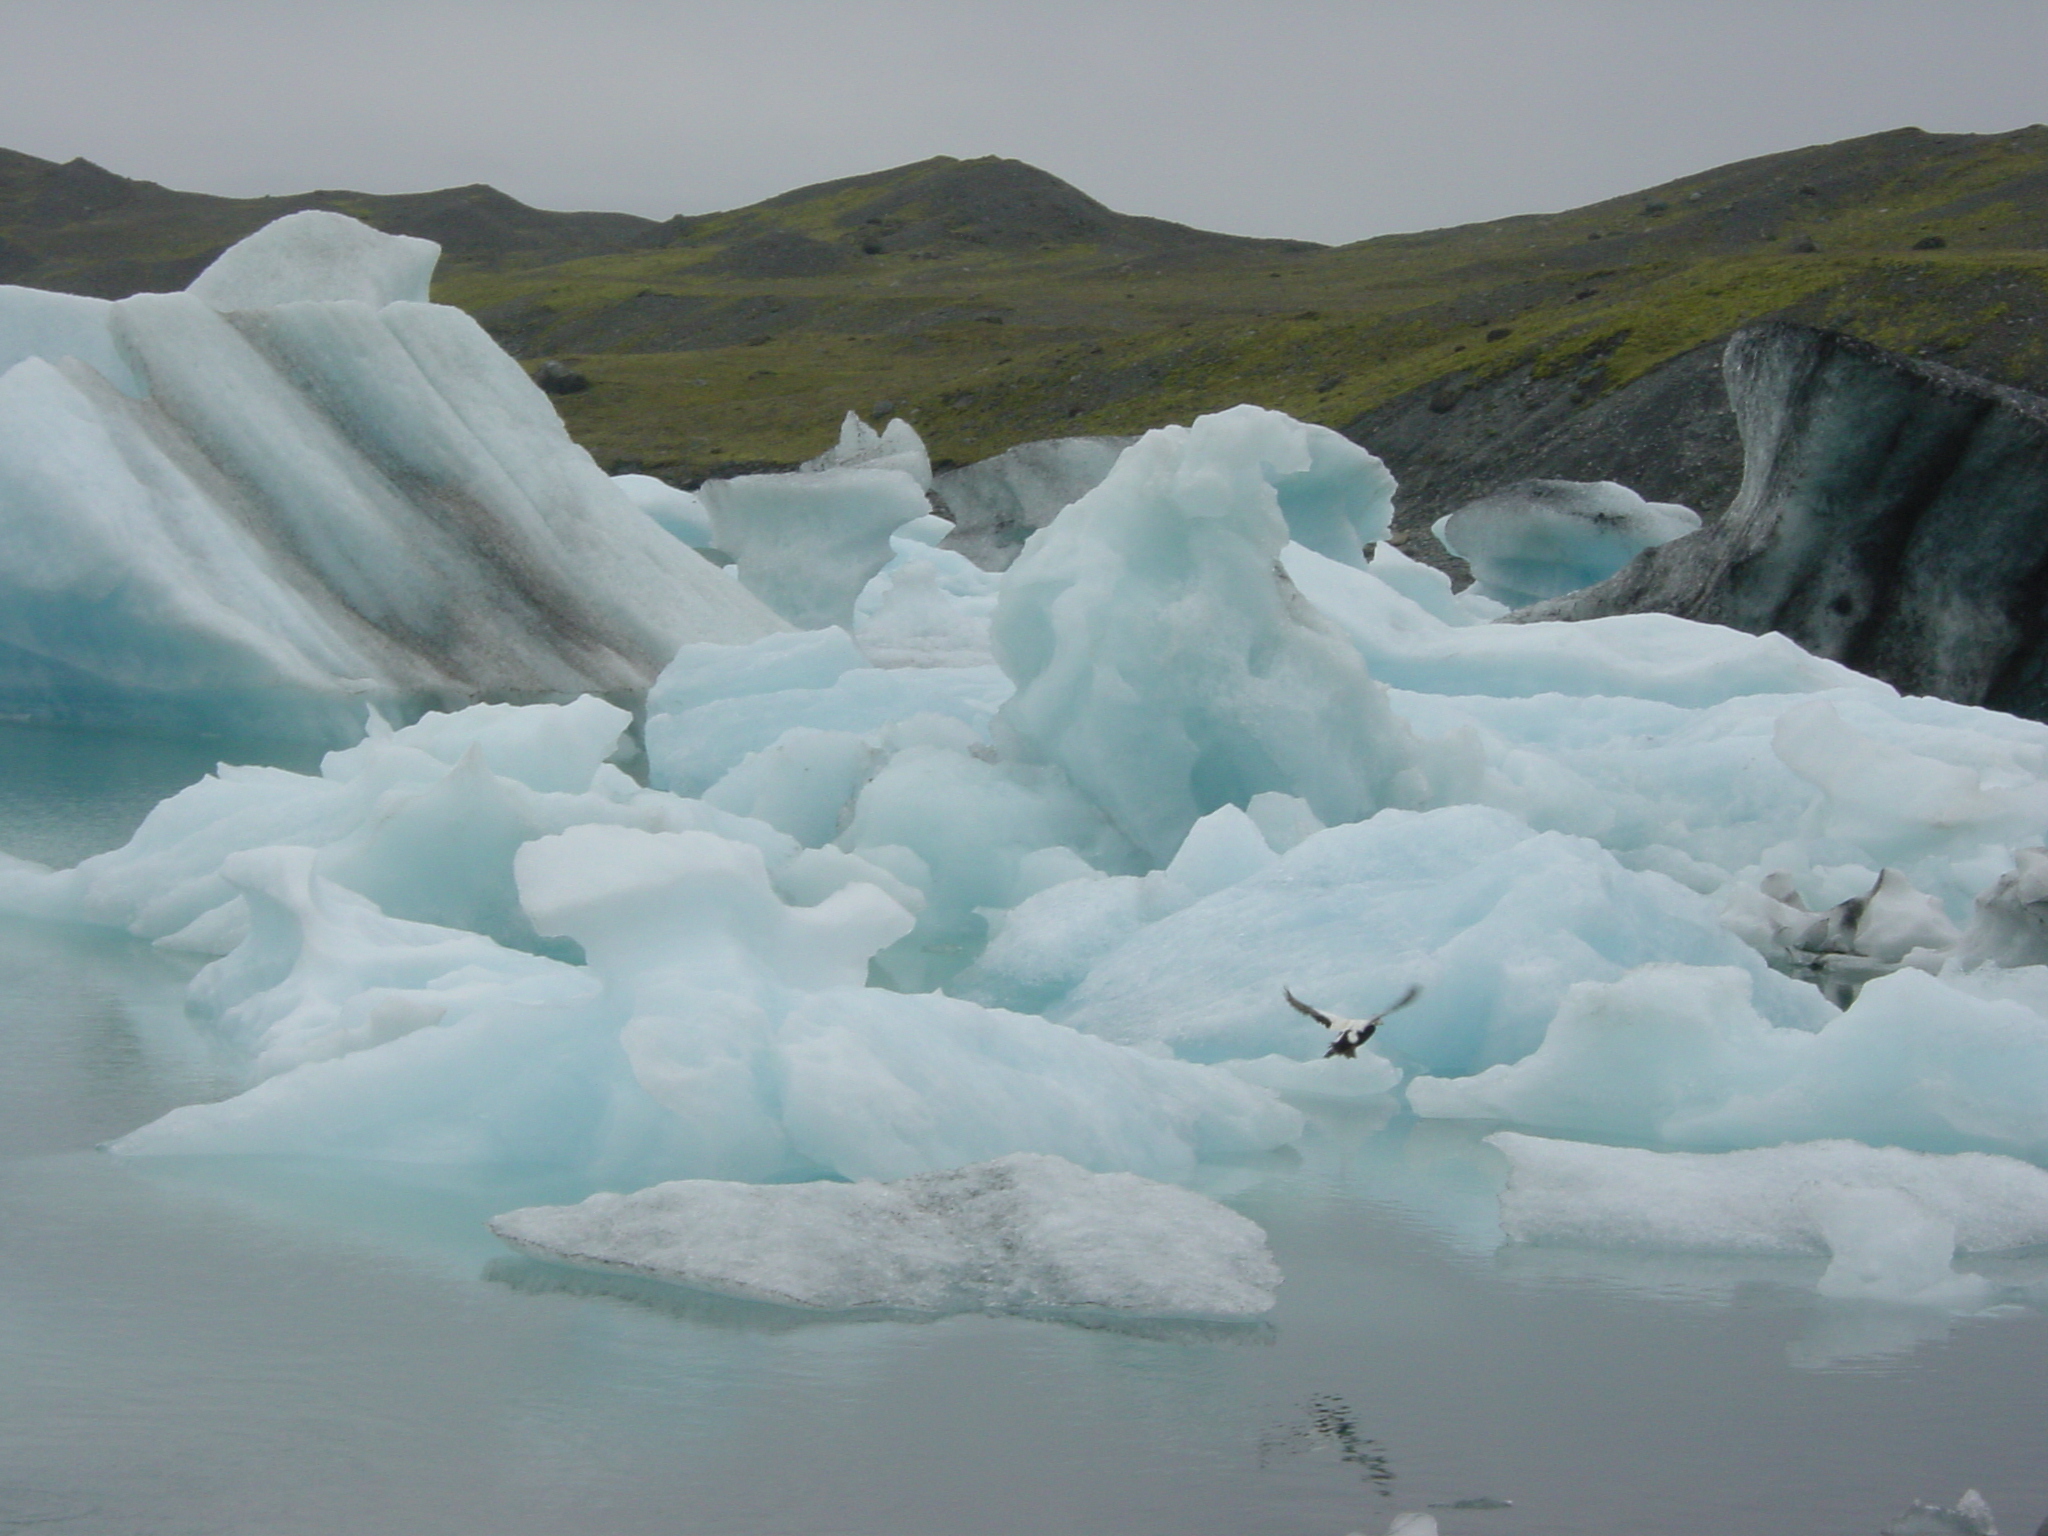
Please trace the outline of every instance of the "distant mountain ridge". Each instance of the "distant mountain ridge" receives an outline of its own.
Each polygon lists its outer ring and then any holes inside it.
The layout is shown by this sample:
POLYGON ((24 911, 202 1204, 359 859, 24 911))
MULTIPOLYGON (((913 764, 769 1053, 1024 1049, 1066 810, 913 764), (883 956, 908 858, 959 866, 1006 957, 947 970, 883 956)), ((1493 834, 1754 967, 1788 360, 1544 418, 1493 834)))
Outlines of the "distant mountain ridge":
POLYGON ((1023 162, 992 157, 964 161, 942 156, 895 169, 796 189, 743 209, 657 221, 623 213, 541 211, 485 184, 398 195, 329 190, 248 199, 184 192, 118 175, 82 158, 58 164, 0 148, 0 281, 105 297, 182 286, 225 247, 279 216, 313 207, 345 212, 389 233, 432 238, 454 264, 553 263, 588 256, 684 247, 705 251, 713 269, 741 277, 818 276, 845 270, 861 257, 902 251, 1019 250, 1086 239, 1141 257, 1318 249, 1310 242, 1262 240, 1207 232, 1161 220, 1118 214, 1068 184, 1023 162))
POLYGON ((1740 464, 1715 365, 1721 340, 1747 322, 1777 318, 1841 331, 2034 391, 2048 390, 2048 127, 1998 135, 1931 134, 1911 127, 1729 164, 1585 207, 1331 246, 1223 235, 1117 212, 1055 177, 1013 159, 942 157, 789 191, 742 209, 664 219, 535 210, 487 186, 390 196, 339 191, 242 200, 171 191, 78 161, 61 164, 0 152, 0 280, 102 295, 181 286, 226 244, 284 212, 326 206, 445 247, 434 296, 473 313, 515 357, 568 360, 592 387, 557 402, 572 431, 608 467, 638 467, 686 484, 705 475, 799 461, 824 448, 845 409, 913 418, 940 463, 973 461, 1034 437, 1126 434, 1249 399, 1345 430, 1387 459, 1403 482, 1395 538, 1423 558, 1438 558, 1426 523, 1460 501, 1520 475, 1621 479, 1653 499, 1687 501, 1712 518, 1732 493, 1740 464))

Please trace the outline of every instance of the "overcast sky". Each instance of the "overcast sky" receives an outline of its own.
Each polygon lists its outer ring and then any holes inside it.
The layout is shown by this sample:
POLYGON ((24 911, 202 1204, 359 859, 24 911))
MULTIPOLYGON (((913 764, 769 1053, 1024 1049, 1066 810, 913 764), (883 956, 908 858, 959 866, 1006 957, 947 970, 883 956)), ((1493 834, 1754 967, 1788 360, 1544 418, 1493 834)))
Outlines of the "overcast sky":
POLYGON ((77 156, 174 187, 236 195, 346 187, 388 193, 486 181, 540 207, 617 209, 659 217, 741 205, 792 187, 941 154, 1016 156, 1059 175, 1116 208, 1234 232, 1339 241, 1591 202, 1734 159, 1906 125, 1947 132, 1997 132, 2048 117, 2048 0, 1139 0, 750 0, 324 0, 0 0, 0 146, 56 160, 77 156))

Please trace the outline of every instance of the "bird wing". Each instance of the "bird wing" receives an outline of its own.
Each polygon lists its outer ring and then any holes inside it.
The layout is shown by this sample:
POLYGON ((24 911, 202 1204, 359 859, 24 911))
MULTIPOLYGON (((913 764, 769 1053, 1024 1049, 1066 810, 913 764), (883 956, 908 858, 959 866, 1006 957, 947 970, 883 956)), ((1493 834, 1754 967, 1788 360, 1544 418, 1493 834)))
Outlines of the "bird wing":
POLYGON ((1289 989, 1283 987, 1283 994, 1290 1005, 1297 1011, 1313 1019, 1326 1028, 1334 1030, 1337 1026, 1337 1021, 1327 1014, 1303 1002, 1294 996, 1289 989))
POLYGON ((1422 989, 1419 984, 1412 984, 1400 999, 1383 1011, 1377 1017, 1383 1019, 1388 1015, 1409 1005, 1421 995, 1422 989))

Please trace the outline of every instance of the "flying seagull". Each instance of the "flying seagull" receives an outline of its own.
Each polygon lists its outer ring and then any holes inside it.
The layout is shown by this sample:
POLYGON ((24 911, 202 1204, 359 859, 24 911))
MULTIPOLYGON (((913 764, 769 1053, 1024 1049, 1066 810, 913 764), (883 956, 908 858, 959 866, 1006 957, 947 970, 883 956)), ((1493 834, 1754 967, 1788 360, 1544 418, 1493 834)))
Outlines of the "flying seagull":
POLYGON ((1386 1016, 1410 1004, 1421 994, 1420 985, 1411 985, 1401 998, 1382 1012, 1364 1020, 1351 1019, 1325 1013, 1297 999, 1288 988, 1283 987, 1283 995, 1293 1008, 1336 1033, 1325 1056, 1355 1058, 1358 1047, 1369 1040, 1386 1016))

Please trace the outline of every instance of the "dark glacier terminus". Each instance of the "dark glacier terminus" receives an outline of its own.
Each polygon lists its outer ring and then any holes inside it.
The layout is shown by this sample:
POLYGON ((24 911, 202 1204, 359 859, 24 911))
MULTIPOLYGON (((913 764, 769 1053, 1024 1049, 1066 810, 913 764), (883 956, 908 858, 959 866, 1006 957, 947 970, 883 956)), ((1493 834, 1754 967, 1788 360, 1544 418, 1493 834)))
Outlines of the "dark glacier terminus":
POLYGON ((1599 585, 1517 612, 1520 621, 1657 611, 1759 633, 1780 631, 1813 653, 1843 662, 1908 692, 1986 706, 2035 719, 2048 718, 2048 399, 1887 351, 1845 335, 1776 321, 1739 330, 1728 342, 1723 371, 1745 448, 1741 492, 1718 524, 1645 553, 1599 585))

